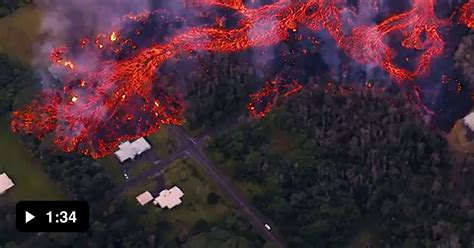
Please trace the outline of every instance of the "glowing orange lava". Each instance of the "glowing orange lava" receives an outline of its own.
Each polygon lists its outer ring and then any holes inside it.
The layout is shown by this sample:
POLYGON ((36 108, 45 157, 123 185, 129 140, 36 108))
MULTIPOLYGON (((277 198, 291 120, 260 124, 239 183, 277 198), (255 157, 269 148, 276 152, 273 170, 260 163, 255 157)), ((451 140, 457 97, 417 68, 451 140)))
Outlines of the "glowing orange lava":
POLYGON ((117 40, 117 33, 116 32, 112 32, 110 35, 110 41, 114 42, 115 41, 117 40))
POLYGON ((461 7, 460 22, 472 29, 473 27, 474 29, 474 0, 470 0, 469 2, 465 4, 461 7))
POLYGON ((271 109, 277 102, 281 97, 287 97, 300 91, 304 87, 296 81, 293 81, 289 84, 284 83, 281 78, 277 78, 277 79, 267 82, 262 89, 257 92, 250 95, 250 103, 247 105, 247 109, 252 117, 257 118, 263 118, 271 109))
MULTIPOLYGON (((78 151, 96 158, 112 153, 120 142, 148 135, 159 129, 162 124, 179 124, 182 118, 183 104, 178 98, 168 94, 155 83, 157 70, 165 61, 195 51, 222 52, 239 52, 254 47, 268 47, 288 39, 290 31, 297 31, 301 25, 316 31, 327 30, 341 48, 357 62, 381 67, 399 82, 413 79, 424 74, 428 71, 432 60, 443 52, 444 42, 438 30, 447 25, 447 21, 438 19, 434 12, 435 0, 412 0, 412 5, 409 11, 391 16, 379 24, 370 26, 356 26, 347 34, 342 31, 343 23, 341 17, 346 9, 341 0, 281 0, 274 3, 253 9, 246 8, 241 0, 185 0, 186 6, 190 7, 209 6, 218 6, 231 9, 242 16, 237 28, 226 28, 222 25, 192 27, 173 36, 166 43, 156 44, 136 52, 134 56, 123 60, 102 59, 95 65, 82 66, 68 57, 68 49, 60 48, 52 51, 51 58, 53 65, 67 70, 65 78, 69 81, 62 87, 45 89, 42 94, 26 107, 13 113, 11 125, 13 131, 33 134, 39 138, 50 133, 54 135, 54 143, 65 152, 78 151), (413 71, 399 67, 393 61, 397 53, 386 43, 387 35, 398 31, 403 35, 402 46, 420 52, 413 71), (422 33, 426 38, 422 39, 422 33)), ((285 84, 277 80, 270 82, 260 91, 251 95, 251 101, 247 106, 252 116, 263 117, 279 97, 285 97, 298 91, 302 86, 294 81, 290 84, 285 84)), ((117 53, 121 50, 117 44, 135 49, 136 47, 131 40, 114 32, 106 35, 100 34, 93 38, 85 38, 80 41, 81 48, 89 48, 89 43, 100 52, 110 51, 117 53)), ((472 10, 473 0, 462 8, 461 21, 472 28, 472 10)), ((127 15, 124 20, 144 21, 152 12, 146 11, 137 15, 127 15)))

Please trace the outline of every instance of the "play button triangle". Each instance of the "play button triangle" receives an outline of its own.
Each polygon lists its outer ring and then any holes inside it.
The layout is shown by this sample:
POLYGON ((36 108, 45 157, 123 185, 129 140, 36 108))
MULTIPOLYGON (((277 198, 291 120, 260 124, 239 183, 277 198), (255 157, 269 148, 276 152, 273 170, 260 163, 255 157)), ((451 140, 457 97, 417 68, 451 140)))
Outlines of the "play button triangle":
POLYGON ((36 217, 27 211, 25 211, 25 223, 27 223, 35 218, 36 217))

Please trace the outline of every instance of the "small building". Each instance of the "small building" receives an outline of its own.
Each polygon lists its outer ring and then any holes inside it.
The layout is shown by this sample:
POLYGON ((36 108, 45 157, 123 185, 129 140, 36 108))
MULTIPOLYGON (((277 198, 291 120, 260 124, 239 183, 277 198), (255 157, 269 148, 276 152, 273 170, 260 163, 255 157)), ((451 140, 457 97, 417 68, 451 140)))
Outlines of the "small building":
POLYGON ((474 131, 474 112, 471 112, 471 113, 464 117, 463 120, 465 125, 472 131, 474 131))
POLYGON ((151 145, 147 142, 145 138, 142 137, 132 142, 127 141, 119 145, 119 150, 117 150, 114 154, 117 156, 121 163, 129 159, 133 159, 149 149, 151 149, 151 145))
POLYGON ((6 173, 2 173, 4 174, 0 174, 0 195, 4 193, 9 189, 13 187, 15 185, 11 179, 10 179, 6 173))
POLYGON ((474 111, 465 116, 465 117, 456 121, 453 127, 446 137, 452 150, 464 154, 474 154, 474 111))
POLYGON ((142 207, 143 206, 147 204, 152 201, 154 197, 152 195, 149 191, 146 191, 136 197, 136 199, 142 207))
POLYGON ((180 188, 176 186, 175 186, 168 190, 166 189, 160 192, 158 197, 155 198, 153 202, 154 205, 160 205, 161 208, 166 208, 171 209, 178 205, 182 203, 181 197, 185 196, 184 195, 184 194, 180 188))
POLYGON ((474 112, 472 112, 463 118, 463 123, 465 127, 466 131, 465 137, 468 141, 472 142, 474 139, 474 112))

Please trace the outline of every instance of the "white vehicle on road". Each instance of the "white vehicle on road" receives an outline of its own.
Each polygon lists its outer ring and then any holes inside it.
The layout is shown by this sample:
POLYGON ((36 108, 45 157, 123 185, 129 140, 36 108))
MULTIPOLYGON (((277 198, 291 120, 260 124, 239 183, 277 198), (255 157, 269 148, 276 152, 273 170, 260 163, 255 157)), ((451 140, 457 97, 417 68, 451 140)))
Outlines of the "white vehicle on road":
POLYGON ((271 228, 269 224, 264 224, 264 226, 269 232, 271 229, 271 228))

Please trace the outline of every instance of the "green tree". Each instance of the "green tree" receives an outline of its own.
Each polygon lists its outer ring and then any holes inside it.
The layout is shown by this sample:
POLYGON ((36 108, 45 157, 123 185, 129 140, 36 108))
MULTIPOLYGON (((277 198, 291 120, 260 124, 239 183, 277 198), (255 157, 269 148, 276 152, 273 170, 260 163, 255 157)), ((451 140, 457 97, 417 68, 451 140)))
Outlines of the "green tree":
POLYGON ((208 193, 207 198, 207 203, 210 205, 215 205, 219 203, 220 197, 219 195, 213 192, 209 192, 211 193, 208 193))

